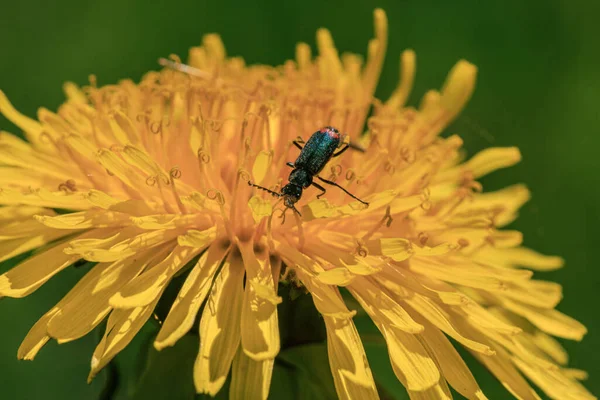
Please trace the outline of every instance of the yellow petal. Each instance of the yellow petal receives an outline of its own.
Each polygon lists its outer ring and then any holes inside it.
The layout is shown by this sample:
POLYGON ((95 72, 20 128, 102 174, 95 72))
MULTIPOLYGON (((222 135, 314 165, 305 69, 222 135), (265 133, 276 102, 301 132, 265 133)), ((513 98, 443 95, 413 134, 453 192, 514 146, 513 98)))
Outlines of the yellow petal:
POLYGON ((168 177, 167 173, 159 167, 155 161, 147 154, 142 150, 134 146, 130 145, 126 145, 123 149, 122 155, 124 159, 127 163, 140 169, 145 175, 155 177, 168 177))
POLYGON ((240 347, 233 361, 232 373, 232 377, 229 394, 230 400, 244 400, 249 399, 266 400, 268 396, 273 371, 274 359, 268 359, 257 361, 249 357, 240 347))
POLYGON ((106 149, 100 149, 97 154, 97 159, 100 164, 113 175, 130 188, 134 189, 134 191, 138 188, 144 188, 141 183, 141 176, 115 153, 106 149))
POLYGON ((521 155, 517 147, 509 147, 507 148, 489 148, 481 151, 471 158, 471 159, 463 166, 474 174, 474 178, 478 178, 486 175, 496 170, 512 166, 519 162, 521 159, 521 155))
POLYGON ((473 353, 494 375, 511 394, 516 398, 524 400, 541 400, 537 393, 532 389, 528 383, 514 367, 510 361, 510 358, 506 352, 500 348, 497 347, 493 349, 496 351, 496 355, 490 356, 486 356, 479 353, 473 353))
POLYGON ((432 324, 462 344, 466 347, 478 352, 488 355, 492 355, 493 351, 490 347, 483 344, 476 340, 470 339, 459 331, 452 315, 446 312, 443 308, 427 297, 417 294, 403 300, 422 316, 428 320, 432 324))
POLYGON ((533 366, 516 357, 511 357, 514 363, 527 377, 544 391, 548 395, 553 399, 570 400, 596 400, 597 398, 586 390, 578 381, 572 380, 563 374, 558 370, 548 370, 533 366))
POLYGON ((470 287, 479 288, 491 291, 498 291, 503 289, 504 285, 502 281, 494 277, 492 277, 481 268, 468 269, 459 264, 454 265, 452 264, 439 262, 432 257, 429 258, 411 257, 410 270, 415 272, 433 278, 470 287))
MULTIPOLYGON (((119 260, 130 256, 141 250, 147 249, 170 241, 177 237, 180 232, 179 230, 160 230, 150 231, 132 236, 127 237, 123 234, 127 228, 120 231, 125 239, 113 245, 109 248, 96 248, 85 251, 82 254, 83 258, 90 261, 105 262, 110 262, 119 260)), ((69 247, 68 253, 77 251, 69 247)), ((136 232, 134 231, 126 231, 129 232, 136 232)))
POLYGON ((405 50, 400 57, 400 75, 399 84, 390 97, 387 102, 386 105, 393 108, 399 108, 404 106, 407 100, 413 85, 416 68, 416 56, 414 50, 405 50))
POLYGON ((470 370, 452 344, 441 331, 430 325, 428 325, 421 335, 423 336, 424 343, 434 356, 439 366, 443 376, 454 389, 466 398, 471 399, 484 400, 486 398, 474 378, 470 370))
POLYGON ((264 179, 269 168, 270 168, 273 156, 273 151, 266 151, 262 150, 264 151, 259 152, 254 162, 252 170, 252 174, 254 178, 255 183, 260 185, 264 179))
POLYGON ((98 228, 114 226, 130 225, 129 216, 119 213, 108 212, 104 210, 87 210, 89 211, 76 212, 55 216, 35 216, 36 220, 49 227, 56 229, 81 229, 98 228))
POLYGON ((37 189, 28 193, 24 193, 5 188, 0 193, 0 205, 24 205, 73 210, 85 210, 91 208, 91 204, 87 200, 86 196, 83 192, 67 193, 63 191, 51 192, 45 189, 37 189))
POLYGON ((253 196, 248 202, 248 206, 250 207, 254 220, 257 224, 264 217, 268 217, 273 213, 273 209, 270 201, 263 199, 258 196, 253 196))
POLYGON ((381 254, 387 257, 389 257, 396 261, 403 261, 409 258, 414 254, 413 245, 409 240, 400 238, 383 238, 379 240, 381 249, 381 254))
POLYGON ((107 324, 105 334, 96 348, 93 354, 91 364, 91 370, 88 379, 89 383, 99 371, 110 362, 115 355, 125 348, 146 322, 152 313, 158 301, 158 296, 154 302, 144 307, 137 307, 132 309, 122 310, 114 310, 110 315, 107 324))
POLYGON ((280 343, 277 310, 277 306, 269 299, 277 297, 267 254, 255 255, 252 244, 253 243, 238 241, 238 245, 243 259, 247 275, 244 296, 241 320, 242 335, 241 340, 244 353, 249 357, 257 361, 274 358, 280 350, 280 343), (264 286, 271 292, 268 298, 257 292, 255 283, 264 286))
POLYGON ((423 331, 423 326, 416 322, 412 318, 401 305, 393 299, 381 288, 364 278, 359 278, 352 283, 348 288, 352 294, 359 302, 372 319, 387 325, 393 326, 406 332, 413 333, 417 333, 423 331))
POLYGON ((42 125, 38 122, 30 118, 25 116, 17 111, 8 100, 5 94, 0 89, 0 113, 4 115, 7 119, 23 130, 26 136, 27 140, 35 145, 46 150, 52 146, 41 146, 40 135, 43 129, 42 125))
POLYGON ((204 225, 209 226, 210 222, 209 219, 204 216, 196 214, 189 214, 185 215, 179 214, 170 214, 148 215, 137 217, 133 216, 129 219, 137 226, 143 229, 172 229, 180 227, 204 225))
POLYGON ((150 252, 111 263, 99 263, 91 269, 55 307, 59 310, 50 320, 47 327, 48 334, 60 343, 68 342, 84 336, 97 326, 112 309, 109 304, 109 298, 123 286, 140 273, 148 264, 153 256, 150 252))
MULTIPOLYGON (((2 275, 0 275, 0 296, 14 297, 18 298, 26 296, 37 289, 53 276, 79 259, 79 255, 69 255, 64 253, 64 249, 68 246, 68 243, 61 243, 43 252, 32 256, 2 275)), ((94 235, 96 232, 92 231, 83 234, 78 237, 80 239, 87 238, 94 235)))
POLYGON ((186 246, 196 248, 203 248, 215 240, 216 234, 216 227, 214 227, 203 231, 193 230, 188 230, 185 234, 178 237, 178 244, 181 246, 186 246))
POLYGON ((55 215, 54 211, 46 208, 34 206, 16 205, 18 206, 10 206, 0 207, 0 223, 4 224, 7 223, 28 219, 34 215, 55 215))
POLYGON ((405 386, 409 390, 422 391, 432 387, 440 380, 440 374, 435 362, 421 344, 415 335, 404 333, 398 329, 377 324, 385 338, 388 348, 388 350, 393 369, 398 378, 405 386))
POLYGON ((422 391, 418 391, 408 390, 408 393, 411 400, 452 400, 452 396, 446 383, 444 378, 440 378, 439 383, 429 388, 422 391))
POLYGON ((222 262, 227 250, 221 242, 215 242, 201 257, 188 276, 172 306, 167 317, 163 323, 154 343, 155 348, 160 350, 165 347, 174 345, 178 339, 187 333, 192 326, 200 307, 204 301, 210 289, 215 272, 222 262))
POLYGON ((551 271, 561 268, 564 264, 564 260, 560 257, 543 255, 533 250, 523 247, 504 249, 499 249, 489 246, 474 255, 477 259, 493 265, 499 265, 503 267, 512 267, 523 266, 538 271, 551 271))
POLYGON ((92 204, 96 206, 104 209, 108 209, 120 201, 103 192, 98 190, 91 189, 87 194, 87 198, 92 204))
POLYGON ((379 399, 370 368, 367 361, 362 343, 352 319, 355 313, 348 311, 336 287, 319 284, 310 278, 305 272, 298 270, 297 274, 309 291, 318 310, 324 316, 327 332, 327 342, 330 367, 332 372, 337 393, 340 399, 379 399))
POLYGON ((348 269, 344 268, 332 268, 332 269, 321 272, 317 275, 316 279, 325 284, 331 285, 342 286, 347 286, 356 276, 349 271, 348 269))
POLYGON ((119 308, 133 308, 146 306, 154 301, 160 295, 177 271, 178 271, 200 251, 185 247, 181 247, 177 246, 165 259, 128 283, 118 292, 111 297, 109 302, 112 307, 119 308))
POLYGON ((207 393, 213 397, 221 389, 227 377, 234 357, 240 345, 241 314, 244 290, 243 286, 244 270, 243 263, 239 255, 234 255, 224 264, 219 275, 215 281, 207 304, 204 309, 200 324, 200 334, 201 338, 200 349, 194 368, 194 380, 197 393, 207 393))
POLYGON ((574 319, 554 309, 544 309, 524 304, 519 302, 506 299, 502 299, 501 302, 505 308, 527 319, 533 324, 543 331, 552 335, 568 339, 580 341, 587 332, 586 327, 574 319))
POLYGON ((473 92, 475 84, 477 69, 474 65, 464 60, 460 60, 451 70, 448 75, 441 92, 440 104, 443 106, 447 113, 444 118, 444 124, 450 122, 464 107, 470 98, 473 92))
POLYGON ((55 314, 58 310, 57 308, 53 308, 37 321, 32 328, 31 328, 18 349, 17 358, 20 360, 33 360, 41 348, 48 342, 50 338, 47 334, 47 325, 49 321, 55 314))
POLYGON ((566 351, 558 341, 550 336, 540 331, 536 331, 531 338, 534 344, 543 351, 547 354, 551 356, 557 363, 562 364, 567 364, 568 360, 568 354, 566 351))
POLYGON ((51 230, 37 235, 9 240, 0 241, 0 262, 7 260, 20 254, 22 254, 30 250, 36 249, 53 241, 61 238, 71 233, 70 231, 60 230, 51 230))
POLYGON ((71 82, 65 82, 63 85, 63 90, 69 101, 80 103, 87 104, 87 98, 84 93, 75 83, 71 82))

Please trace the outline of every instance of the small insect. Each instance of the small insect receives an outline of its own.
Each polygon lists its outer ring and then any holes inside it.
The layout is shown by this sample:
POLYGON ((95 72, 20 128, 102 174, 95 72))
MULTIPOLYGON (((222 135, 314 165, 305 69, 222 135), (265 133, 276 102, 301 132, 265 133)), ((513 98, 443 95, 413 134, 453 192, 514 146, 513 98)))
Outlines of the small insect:
POLYGON ((299 201, 302 195, 304 189, 312 185, 322 191, 317 197, 318 199, 326 193, 326 189, 319 184, 313 181, 314 176, 325 184, 336 186, 355 199, 368 206, 368 203, 360 199, 335 182, 323 178, 318 175, 323 169, 331 158, 339 156, 351 147, 361 151, 365 150, 347 142, 340 150, 336 151, 344 139, 337 129, 328 125, 314 133, 305 144, 302 140, 293 140, 293 144, 301 150, 300 154, 294 163, 288 162, 287 165, 293 169, 288 179, 289 183, 285 185, 279 193, 253 183, 249 181, 249 185, 266 191, 277 197, 283 197, 286 208, 290 208, 300 216, 300 212, 295 208, 295 203, 299 201), (304 147, 300 144, 304 143, 304 147))

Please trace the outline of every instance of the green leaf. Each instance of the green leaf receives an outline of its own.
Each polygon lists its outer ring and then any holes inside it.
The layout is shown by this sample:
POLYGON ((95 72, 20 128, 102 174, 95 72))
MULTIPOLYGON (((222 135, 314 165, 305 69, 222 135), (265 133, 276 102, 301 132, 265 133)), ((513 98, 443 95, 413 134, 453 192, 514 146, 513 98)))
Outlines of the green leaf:
POLYGON ((185 335, 172 347, 166 348, 159 352, 150 346, 145 368, 136 386, 133 394, 130 398, 134 400, 161 399, 168 399, 179 400, 194 399, 196 394, 193 382, 193 365, 199 348, 198 337, 193 335, 185 335))

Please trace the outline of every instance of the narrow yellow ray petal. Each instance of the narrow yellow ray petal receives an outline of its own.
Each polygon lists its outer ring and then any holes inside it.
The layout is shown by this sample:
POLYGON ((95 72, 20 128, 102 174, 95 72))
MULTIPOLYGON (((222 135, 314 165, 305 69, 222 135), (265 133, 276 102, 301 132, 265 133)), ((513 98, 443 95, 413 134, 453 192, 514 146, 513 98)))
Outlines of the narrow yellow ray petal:
POLYGON ((308 289, 319 312, 324 316, 327 332, 327 343, 330 366, 338 396, 342 399, 379 399, 375 384, 360 337, 352 320, 354 312, 349 312, 342 300, 337 288, 330 286, 318 284, 308 276, 305 272, 298 270, 297 275, 308 289))
POLYGON ((412 89, 416 71, 416 56, 414 50, 404 50, 400 57, 400 77, 398 85, 386 103, 387 106, 396 109, 400 108, 404 106, 412 89))
POLYGON ((142 178, 140 174, 135 171, 131 166, 125 162, 115 153, 106 149, 100 149, 97 153, 97 159, 100 164, 127 186, 132 189, 143 188, 141 181, 142 178))
POLYGON ((444 126, 454 119, 464 107, 471 97, 474 89, 477 72, 477 67, 470 63, 464 60, 459 60, 448 74, 447 78, 441 91, 440 104, 446 112, 441 123, 444 126))
POLYGON ((91 364, 91 369, 88 378, 89 383, 102 368, 108 364, 123 348, 125 348, 147 321, 155 307, 159 296, 157 296, 155 300, 147 306, 124 310, 118 309, 113 311, 110 315, 108 320, 105 334, 96 348, 93 354, 91 364))
POLYGON ((53 210, 42 207, 32 206, 18 205, 16 206, 8 206, 0 207, 0 223, 4 224, 28 219, 34 215, 46 215, 51 216, 56 214, 53 210))
POLYGON ((356 275, 352 274, 348 269, 344 268, 334 268, 318 273, 316 279, 325 284, 331 285, 342 286, 346 286, 353 281, 356 275))
POLYGON ((163 170, 158 165, 149 155, 142 150, 134 146, 130 145, 126 145, 123 149, 122 155, 126 162, 131 165, 135 166, 148 176, 165 178, 169 175, 163 170))
POLYGON ((48 342, 50 338, 47 333, 47 325, 49 321, 55 314, 58 310, 57 308, 53 308, 40 318, 29 331, 20 346, 17 353, 17 358, 20 360, 33 360, 41 348, 48 342))
POLYGON ((427 297, 417 294, 403 300, 432 324, 468 348, 486 355, 492 355, 493 351, 490 347, 483 344, 478 341, 469 338, 459 331, 453 322, 455 318, 438 305, 433 301, 427 297))
POLYGON ((367 279, 361 277, 355 280, 348 288, 354 297, 358 300, 362 307, 369 314, 371 318, 409 333, 418 333, 423 331, 423 326, 415 321, 413 319, 400 304, 385 293, 379 286, 374 284, 367 279))
POLYGON ((100 263, 95 266, 82 278, 56 307, 59 311, 50 319, 47 328, 48 334, 60 343, 64 343, 81 338, 97 326, 112 309, 109 304, 110 297, 137 275, 147 266, 153 256, 149 251, 144 254, 140 254, 111 263, 100 263))
POLYGON ((495 348, 491 346, 497 355, 487 356, 473 352, 476 358, 487 367, 502 384, 515 398, 526 400, 542 400, 512 364, 508 355, 504 350, 498 347, 495 348))
POLYGON ((17 205, 38 206, 50 208, 56 208, 72 210, 84 210, 89 209, 93 206, 87 200, 86 196, 83 192, 67 193, 61 191, 51 192, 45 189, 36 189, 30 192, 24 193, 6 188, 0 191, 0 205, 5 205, 12 206, 17 205))
POLYGON ((65 82, 63 85, 63 90, 68 100, 74 102, 78 103, 87 104, 88 102, 87 98, 84 93, 75 83, 71 82, 65 82))
POLYGON ((444 377, 455 390, 468 399, 484 400, 486 397, 481 390, 478 385, 470 370, 452 344, 441 331, 431 325, 427 325, 425 330, 421 334, 427 347, 432 353, 438 364, 444 377))
POLYGON ((476 270, 470 271, 457 265, 453 265, 445 263, 438 263, 434 260, 427 258, 422 258, 412 257, 410 265, 410 270, 423 275, 433 278, 440 279, 447 282, 454 283, 470 287, 479 288, 491 291, 501 291, 504 286, 503 282, 498 279, 476 270))
POLYGON ((550 336, 540 331, 536 331, 531 338, 534 344, 543 351, 554 359, 558 363, 563 365, 567 364, 568 360, 568 355, 566 351, 558 341, 550 336))
POLYGON ((541 254, 533 250, 524 247, 520 247, 507 249, 497 249, 493 247, 488 247, 481 250, 475 255, 478 259, 498 265, 509 267, 515 267, 520 266, 529 268, 538 271, 551 271, 561 268, 564 264, 564 259, 557 256, 549 256, 541 254))
POLYGON ((210 290, 214 275, 221 264, 228 249, 222 242, 218 241, 211 245, 209 249, 202 255, 186 280, 172 306, 167 317, 163 323, 154 343, 155 348, 160 350, 165 347, 174 345, 192 326, 198 312, 201 306, 210 290))
POLYGON ((387 17, 384 11, 378 8, 374 10, 374 23, 375 39, 373 39, 369 42, 368 57, 363 76, 363 83, 364 87, 363 92, 366 99, 370 98, 374 93, 376 85, 380 75, 387 48, 388 24, 387 17))
POLYGON ((270 300, 277 297, 272 274, 270 268, 268 254, 255 254, 251 242, 237 241, 243 259, 246 272, 246 282, 241 319, 241 327, 242 331, 241 340, 243 350, 246 355, 256 361, 271 359, 278 354, 280 347, 277 306, 270 300), (268 296, 262 295, 257 290, 257 286, 266 288, 269 292, 268 296))
POLYGON ((440 374, 435 362, 420 342, 417 335, 405 333, 396 328, 386 326, 378 323, 377 325, 384 336, 388 347, 388 351, 394 372, 398 378, 405 386, 408 390, 421 391, 428 389, 437 384, 440 378, 440 374))
POLYGON ((119 203, 120 201, 103 192, 95 189, 91 189, 87 194, 87 198, 89 202, 98 207, 105 209, 109 209, 110 207, 119 203))
POLYGON ((35 219, 34 218, 38 216, 34 216, 33 218, 24 220, 17 221, 10 223, 4 223, 0 228, 0 241, 8 240, 18 238, 37 235, 49 232, 50 230, 35 219))
POLYGON ((414 254, 413 245, 409 240, 400 238, 382 238, 370 245, 369 250, 373 251, 377 251, 376 242, 379 242, 380 252, 383 256, 389 257, 396 261, 403 261, 409 258, 414 254))
POLYGON ((533 366, 523 361, 517 357, 513 357, 512 359, 516 366, 533 382, 538 386, 552 399, 569 400, 596 400, 597 398, 589 392, 580 384, 575 380, 570 379, 559 371, 541 369, 541 368, 533 366))
POLYGON ((156 300, 174 275, 178 271, 201 250, 177 246, 167 257, 149 270, 143 273, 128 283, 110 298, 109 303, 112 307, 119 308, 133 308, 146 306, 156 300))
POLYGON ((36 249, 53 241, 59 239, 72 233, 72 231, 58 230, 49 230, 47 231, 36 235, 9 240, 0 241, 0 262, 7 260, 20 254, 22 254, 30 250, 36 249))
POLYGON ((197 393, 206 393, 213 396, 221 389, 227 377, 234 357, 240 345, 241 314, 244 290, 243 286, 244 268, 241 257, 235 255, 230 257, 223 267, 213 286, 207 305, 204 309, 200 324, 200 334, 201 338, 200 349, 194 367, 194 380, 197 393))
MULTIPOLYGON (((71 255, 65 254, 63 250, 68 247, 68 243, 63 242, 41 253, 32 256, 21 263, 4 274, 0 275, 0 296, 14 297, 18 298, 26 296, 36 290, 53 276, 61 271, 79 259, 79 255, 71 255)), ((78 240, 103 234, 95 231, 90 231, 78 236, 78 240)))
POLYGON ((273 371, 274 359, 268 359, 257 361, 249 357, 240 346, 233 360, 232 373, 232 379, 229 392, 229 396, 230 400, 244 400, 248 399, 267 400, 273 371))
POLYGON ((203 231, 193 230, 188 230, 185 234, 178 237, 178 244, 181 246, 186 246, 196 248, 204 248, 210 243, 214 241, 216 237, 216 227, 214 227, 203 231))
POLYGON ((254 183, 258 184, 260 185, 264 179, 268 170, 271 166, 273 155, 273 151, 266 151, 262 150, 264 151, 259 152, 256 158, 252 168, 252 175, 254 178, 254 183))
POLYGON ((43 129, 42 125, 38 122, 18 112, 8 100, 5 94, 0 89, 0 113, 4 115, 9 120, 23 130, 28 141, 32 143, 36 146, 47 151, 52 147, 44 144, 39 138, 43 129))
POLYGON ((131 223, 128 216, 120 213, 108 212, 104 210, 86 210, 88 211, 76 212, 55 216, 35 216, 35 219, 46 226, 56 229, 66 229, 79 230, 93 228, 98 228, 129 225, 131 223))
POLYGON ((273 212, 273 208, 271 202, 271 201, 262 198, 258 196, 254 196, 248 201, 248 205, 251 210, 254 221, 257 223, 265 217, 271 216, 273 212))
MULTIPOLYGON (((149 231, 132 236, 125 236, 125 232, 129 235, 136 231, 126 231, 127 227, 120 233, 123 235, 118 238, 124 239, 108 248, 96 248, 84 250, 81 255, 88 261, 107 262, 116 261, 130 256, 141 250, 147 249, 164 243, 168 243, 177 237, 180 231, 175 229, 171 230, 161 230, 149 231)), ((69 247, 67 252, 75 252, 78 250, 69 247)))
POLYGON ((527 319, 533 324, 543 331, 552 335, 568 339, 580 341, 587 332, 586 327, 574 319, 554 309, 543 309, 507 299, 502 299, 501 304, 507 309, 527 319))
POLYGON ((423 391, 408 390, 408 393, 411 400, 452 400, 452 396, 450 392, 444 379, 440 377, 439 383, 423 391))

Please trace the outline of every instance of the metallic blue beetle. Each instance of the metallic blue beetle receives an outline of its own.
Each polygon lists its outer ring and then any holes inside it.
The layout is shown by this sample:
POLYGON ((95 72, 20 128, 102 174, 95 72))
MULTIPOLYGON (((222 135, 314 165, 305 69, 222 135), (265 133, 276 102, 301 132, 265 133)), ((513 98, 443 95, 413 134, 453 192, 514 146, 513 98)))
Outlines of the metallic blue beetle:
POLYGON ((339 156, 350 147, 362 150, 358 147, 347 144, 340 150, 336 151, 342 142, 343 138, 337 129, 331 126, 327 126, 315 132, 303 146, 302 148, 301 141, 297 140, 292 143, 301 150, 300 154, 294 163, 288 162, 287 165, 294 169, 289 176, 289 183, 282 188, 281 193, 274 192, 264 187, 248 182, 249 185, 266 191, 278 197, 283 197, 285 206, 292 209, 300 216, 300 212, 296 209, 295 204, 301 197, 304 189, 311 185, 323 191, 316 197, 319 198, 327 192, 322 186, 312 180, 314 176, 326 184, 336 186, 355 199, 368 206, 368 203, 358 198, 336 183, 318 176, 330 159, 339 156))

